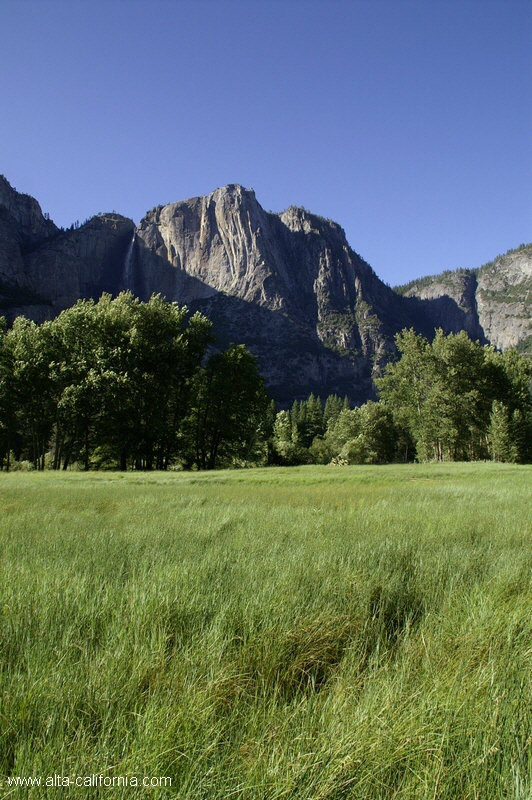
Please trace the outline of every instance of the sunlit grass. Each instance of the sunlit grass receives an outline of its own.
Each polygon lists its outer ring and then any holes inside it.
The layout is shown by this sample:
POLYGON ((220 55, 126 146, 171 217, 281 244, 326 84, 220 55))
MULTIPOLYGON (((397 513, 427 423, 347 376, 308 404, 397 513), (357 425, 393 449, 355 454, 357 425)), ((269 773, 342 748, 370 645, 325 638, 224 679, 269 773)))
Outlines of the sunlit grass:
MULTIPOLYGON (((280 798, 530 798, 532 786, 532 523, 531 468, 518 466, 458 464, 437 466, 321 467, 185 474, 9 474, 0 476, 0 652, 1 656, 0 775, 16 775, 119 775, 172 776, 171 789, 68 789, 79 797, 280 798)), ((57 797, 61 789, 40 787, 26 796, 57 797)))

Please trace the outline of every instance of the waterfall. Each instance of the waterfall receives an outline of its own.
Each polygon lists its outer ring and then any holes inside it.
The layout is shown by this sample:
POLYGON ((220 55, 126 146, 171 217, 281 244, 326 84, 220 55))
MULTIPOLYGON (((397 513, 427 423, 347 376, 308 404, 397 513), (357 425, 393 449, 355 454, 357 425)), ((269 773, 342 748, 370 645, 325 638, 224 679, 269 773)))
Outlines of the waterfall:
POLYGON ((125 290, 131 290, 131 275, 132 257, 134 245, 136 237, 136 226, 133 230, 133 235, 127 251, 124 263, 123 282, 125 290))

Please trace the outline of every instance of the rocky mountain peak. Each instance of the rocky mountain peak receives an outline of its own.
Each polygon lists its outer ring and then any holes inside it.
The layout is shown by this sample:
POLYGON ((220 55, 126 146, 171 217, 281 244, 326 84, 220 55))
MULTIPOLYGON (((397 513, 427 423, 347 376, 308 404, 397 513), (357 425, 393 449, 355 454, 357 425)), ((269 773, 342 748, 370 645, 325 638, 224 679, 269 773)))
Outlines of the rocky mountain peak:
POLYGON ((37 201, 14 190, 5 178, 0 178, 0 313, 5 313, 11 319, 18 314, 25 314, 38 322, 51 317, 81 298, 99 297, 103 291, 115 292, 122 281, 126 254, 132 239, 134 223, 121 215, 114 213, 96 215, 81 226, 76 225, 65 231, 44 216, 37 201))
POLYGON ((17 237, 21 245, 30 245, 56 235, 59 230, 53 222, 45 217, 38 202, 31 196, 17 192, 10 184, 4 176, 0 174, 0 215, 3 223, 11 226, 13 234, 17 237))
POLYGON ((338 390, 352 394, 355 375, 366 394, 370 389, 372 372, 390 351, 389 334, 384 329, 379 313, 398 300, 379 280, 371 268, 349 247, 342 227, 296 206, 278 214, 265 211, 257 200, 254 191, 232 183, 205 196, 153 208, 138 224, 133 257, 132 288, 141 298, 146 298, 160 290, 169 300, 202 309, 215 321, 215 331, 220 339, 245 342, 258 356, 260 365, 271 386, 299 386, 298 392, 338 390))
POLYGON ((50 318, 80 298, 98 298, 104 290, 114 295, 127 288, 146 301, 154 292, 211 318, 220 348, 231 342, 244 343, 254 353, 273 396, 284 405, 310 394, 347 394, 356 403, 374 395, 373 379, 394 352, 394 333, 412 327, 431 338, 436 326, 452 333, 464 329, 474 338, 503 347, 532 343, 532 245, 516 249, 478 270, 464 270, 421 279, 395 291, 382 283, 369 265, 349 245, 341 225, 293 205, 279 214, 265 211, 252 190, 233 183, 205 195, 151 208, 136 227, 132 220, 115 213, 98 214, 82 225, 62 232, 42 214, 38 201, 15 191, 4 178, 0 178, 0 311, 11 319, 20 312, 38 321, 50 318))

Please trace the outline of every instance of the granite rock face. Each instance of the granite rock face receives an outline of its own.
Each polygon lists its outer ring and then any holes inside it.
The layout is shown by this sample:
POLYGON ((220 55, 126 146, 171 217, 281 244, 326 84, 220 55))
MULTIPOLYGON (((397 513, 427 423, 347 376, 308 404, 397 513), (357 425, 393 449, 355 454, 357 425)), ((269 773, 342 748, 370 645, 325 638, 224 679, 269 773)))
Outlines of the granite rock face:
POLYGON ((373 380, 395 351, 394 334, 411 326, 431 339, 437 326, 448 332, 467 331, 472 338, 504 348, 515 345, 525 348, 532 342, 532 302, 528 301, 532 285, 532 246, 521 248, 478 270, 451 272, 415 281, 395 291, 383 283, 367 263, 349 246, 341 226, 295 206, 277 215, 262 209, 253 191, 231 184, 206 195, 149 210, 136 229, 133 221, 114 213, 97 215, 78 228, 62 231, 43 215, 36 200, 16 192, 3 177, 0 181, 0 313, 11 319, 22 313, 36 321, 49 320, 80 298, 99 298, 103 291, 115 295, 126 288, 145 301, 155 292, 212 318, 218 348, 233 342, 244 343, 258 357, 259 367, 274 398, 285 405, 310 393, 347 395, 356 403, 374 396, 373 380))
POLYGON ((24 275, 25 269, 24 258, 40 243, 54 237, 58 231, 54 223, 45 218, 37 201, 28 195, 20 194, 13 189, 4 177, 0 175, 0 309, 10 309, 18 300, 27 305, 33 301, 40 302, 42 298, 24 286, 26 282, 24 275))
POLYGON ((58 230, 54 223, 43 215, 39 203, 31 196, 17 192, 4 177, 0 175, 0 210, 2 222, 11 227, 12 234, 22 247, 29 247, 55 235, 58 230))
POLYGON ((52 318, 81 298, 98 298, 104 290, 115 294, 123 282, 127 254, 131 244, 135 227, 133 221, 116 214, 98 215, 76 229, 61 230, 50 220, 45 218, 37 201, 14 190, 4 177, 0 177, 0 313, 12 319, 21 313, 38 322, 52 318))
POLYGON ((499 257, 479 270, 478 275, 478 287, 476 295, 479 320, 487 339, 498 348, 503 350, 512 347, 528 352, 532 351, 532 245, 526 245, 499 257))
POLYGON ((219 341, 243 341, 258 356, 260 368, 276 398, 287 401, 292 396, 307 396, 310 391, 347 393, 354 399, 362 399, 372 394, 372 376, 391 353, 393 333, 401 328, 394 319, 384 319, 402 300, 380 281, 370 267, 349 246, 341 227, 294 206, 279 214, 267 213, 259 204, 253 191, 231 184, 211 194, 151 210, 137 227, 130 287, 141 299, 161 291, 167 298, 203 311, 212 318, 219 341))
POLYGON ((122 287, 126 265, 126 258, 134 232, 134 222, 117 214, 105 214, 93 217, 78 229, 62 232, 51 240, 46 241, 24 259, 25 269, 25 284, 49 300, 53 316, 73 304, 80 298, 99 298, 104 291, 115 295, 122 287))
POLYGON ((478 317, 476 298, 477 284, 477 275, 473 272, 449 272, 434 278, 429 282, 413 282, 404 296, 410 298, 416 298, 421 301, 419 305, 420 312, 425 314, 429 319, 431 328, 442 328, 448 333, 457 333, 461 330, 465 330, 473 340, 480 340, 483 344, 487 341, 478 317))
POLYGON ((430 302, 428 314, 435 327, 441 327, 447 332, 465 329, 472 338, 485 343, 490 343, 502 350, 515 347, 524 352, 532 352, 532 245, 528 244, 510 251, 478 269, 445 273, 411 282, 400 290, 405 298, 415 298, 421 303, 430 302))

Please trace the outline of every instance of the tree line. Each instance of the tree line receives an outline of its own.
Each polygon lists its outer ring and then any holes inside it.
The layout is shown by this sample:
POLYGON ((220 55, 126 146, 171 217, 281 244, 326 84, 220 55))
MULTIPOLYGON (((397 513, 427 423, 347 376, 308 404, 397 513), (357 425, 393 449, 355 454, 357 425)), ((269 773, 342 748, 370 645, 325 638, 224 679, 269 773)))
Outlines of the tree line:
POLYGON ((241 345, 231 345, 225 352, 207 352, 213 341, 211 321, 199 313, 189 316, 188 311, 155 295, 145 304, 126 291, 114 299, 105 294, 98 302, 81 300, 53 320, 39 325, 19 316, 9 331, 4 320, 0 328, 0 468, 9 469, 13 462, 26 462, 36 469, 66 469, 74 463, 83 468, 165 469, 179 462, 184 468, 208 469, 252 459, 258 432, 270 402, 254 357, 241 345))
POLYGON ((10 329, 0 320, 0 470, 24 465, 38 469, 96 468, 129 469, 208 469, 249 465, 346 464, 486 459, 527 463, 532 461, 531 362, 513 349, 504 353, 470 340, 465 332, 447 336, 438 330, 432 342, 410 329, 396 336, 398 357, 376 382, 380 399, 352 409, 348 400, 331 394, 324 402, 317 396, 295 401, 290 409, 279 410, 269 398, 255 359, 243 345, 232 345, 223 352, 213 351, 212 322, 156 295, 145 304, 126 291, 114 299, 105 294, 98 302, 83 300, 41 326, 19 316, 10 329))
POLYGON ((531 393, 532 363, 514 349, 502 353, 473 341, 463 332, 446 335, 438 329, 432 342, 411 330, 405 330, 396 337, 398 359, 387 366, 382 377, 375 380, 380 400, 352 408, 338 397, 329 397, 323 407, 319 399, 312 396, 305 402, 295 402, 291 410, 278 412, 275 419, 272 442, 273 459, 281 463, 338 463, 361 464, 416 460, 423 461, 462 461, 485 460, 526 463, 532 462, 532 404, 531 393))

